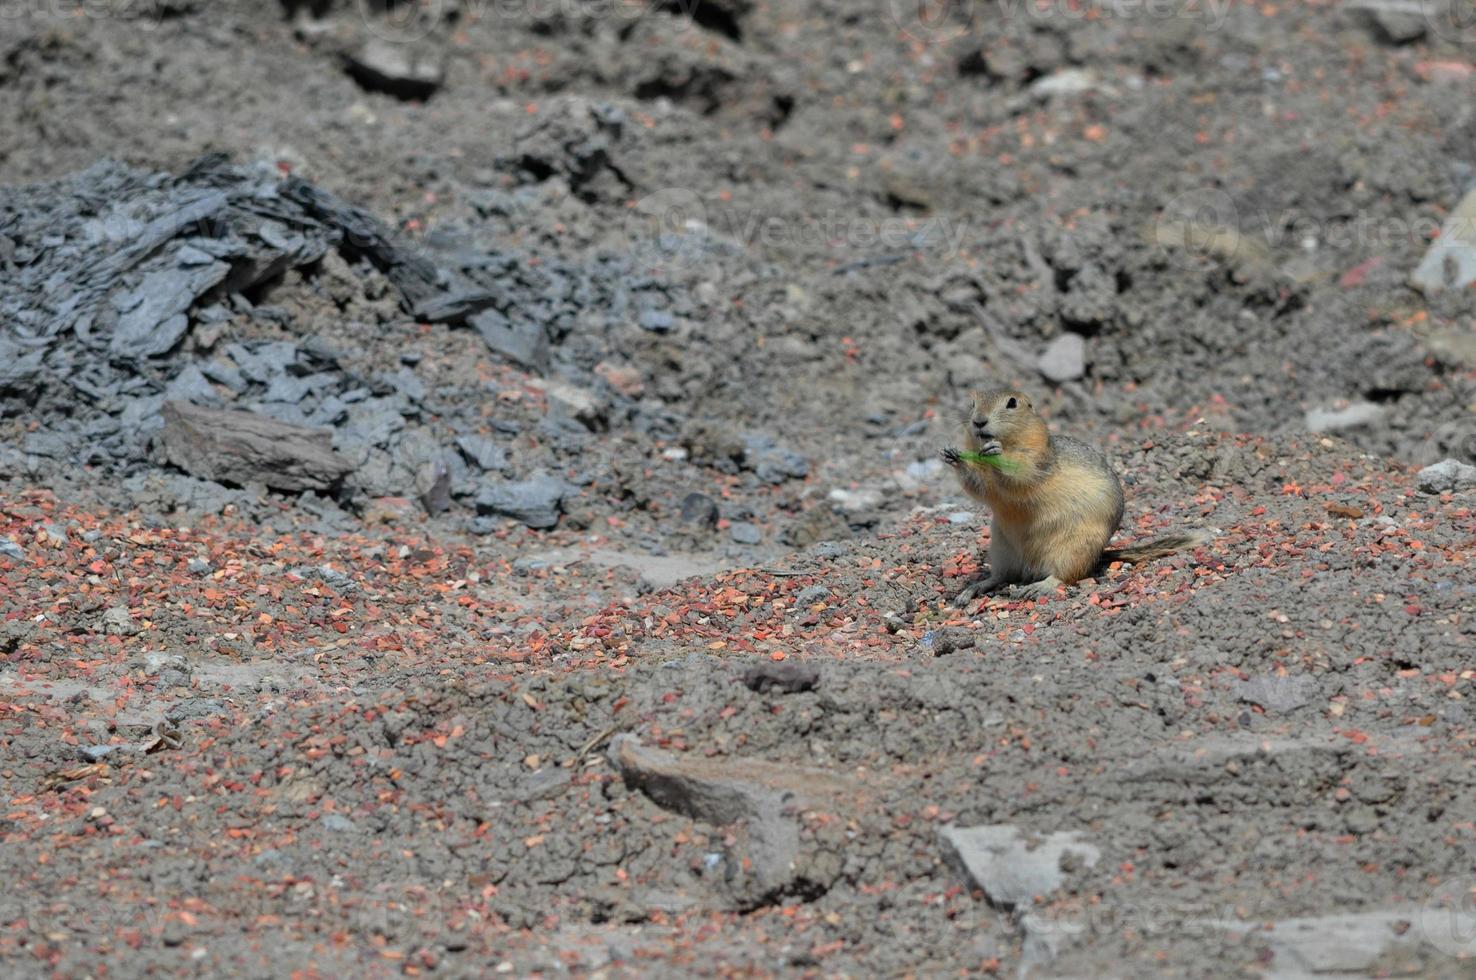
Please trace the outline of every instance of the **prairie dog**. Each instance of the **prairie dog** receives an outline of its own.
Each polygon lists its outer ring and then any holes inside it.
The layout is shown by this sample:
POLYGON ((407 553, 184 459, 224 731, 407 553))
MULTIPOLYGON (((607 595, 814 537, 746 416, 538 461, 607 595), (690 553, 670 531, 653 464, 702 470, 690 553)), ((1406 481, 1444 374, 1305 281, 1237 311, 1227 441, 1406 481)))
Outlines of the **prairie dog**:
POLYGON ((1001 456, 1004 469, 962 459, 957 448, 943 449, 942 458, 956 473, 964 491, 988 506, 992 514, 989 576, 966 587, 956 600, 960 605, 1014 583, 1024 583, 1027 596, 1042 597, 1091 574, 1103 560, 1140 562, 1168 555, 1207 541, 1205 534, 1170 535, 1127 548, 1107 550, 1106 545, 1124 517, 1124 495, 1119 478, 1105 457, 1090 446, 1067 436, 1052 436, 1026 395, 1014 390, 975 392, 960 435, 967 451, 1001 456))

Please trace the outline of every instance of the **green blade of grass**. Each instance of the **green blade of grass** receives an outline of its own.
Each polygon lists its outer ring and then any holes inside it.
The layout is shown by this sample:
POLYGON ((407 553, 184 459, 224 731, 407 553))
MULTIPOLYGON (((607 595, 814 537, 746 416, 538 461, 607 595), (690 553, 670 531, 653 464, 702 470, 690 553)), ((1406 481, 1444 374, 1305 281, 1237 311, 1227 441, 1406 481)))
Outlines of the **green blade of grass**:
POLYGON ((1012 473, 1018 468, 1016 463, 1010 461, 1000 455, 986 455, 974 452, 959 452, 959 458, 967 462, 990 466, 1004 473, 1012 473))

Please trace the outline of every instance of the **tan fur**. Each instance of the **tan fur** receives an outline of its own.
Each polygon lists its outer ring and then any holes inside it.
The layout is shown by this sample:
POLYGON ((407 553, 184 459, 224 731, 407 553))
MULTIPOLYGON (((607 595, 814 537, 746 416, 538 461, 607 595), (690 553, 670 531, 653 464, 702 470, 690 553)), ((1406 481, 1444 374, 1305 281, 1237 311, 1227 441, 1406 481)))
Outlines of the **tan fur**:
POLYGON ((961 461, 945 450, 944 457, 954 467, 964 491, 990 508, 992 519, 989 578, 965 590, 960 602, 1011 583, 1030 583, 1035 594, 1046 594, 1092 574, 1103 560, 1144 561, 1201 543, 1203 538, 1184 534, 1106 553, 1106 545, 1122 520, 1124 499, 1120 481, 1106 458, 1089 446, 1068 437, 1053 437, 1025 395, 1016 391, 977 392, 962 423, 962 445, 972 453, 996 447, 1011 470, 1007 473, 986 464, 961 461))

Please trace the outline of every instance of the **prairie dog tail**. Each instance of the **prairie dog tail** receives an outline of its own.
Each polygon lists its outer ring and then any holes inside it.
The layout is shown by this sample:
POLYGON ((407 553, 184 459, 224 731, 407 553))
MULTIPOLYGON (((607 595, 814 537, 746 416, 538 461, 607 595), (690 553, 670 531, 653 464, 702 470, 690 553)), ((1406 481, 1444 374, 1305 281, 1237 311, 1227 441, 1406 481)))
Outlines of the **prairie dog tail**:
POLYGON ((1166 535, 1142 543, 1120 548, 1109 548, 1104 551, 1101 559, 1103 563, 1121 561, 1135 564, 1166 557, 1175 553, 1197 547, 1210 541, 1214 537, 1212 532, 1200 530, 1189 533, 1166 535))

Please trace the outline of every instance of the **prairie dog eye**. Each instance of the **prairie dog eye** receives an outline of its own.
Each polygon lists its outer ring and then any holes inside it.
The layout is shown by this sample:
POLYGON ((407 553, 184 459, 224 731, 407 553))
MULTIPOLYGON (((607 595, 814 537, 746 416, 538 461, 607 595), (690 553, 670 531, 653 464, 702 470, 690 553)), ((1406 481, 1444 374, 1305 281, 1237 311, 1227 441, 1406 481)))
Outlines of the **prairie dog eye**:
POLYGON ((1008 409, 1014 409, 1018 407, 1018 400, 1014 397, 1010 397, 1007 401, 1005 407, 1008 409))

